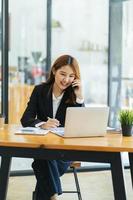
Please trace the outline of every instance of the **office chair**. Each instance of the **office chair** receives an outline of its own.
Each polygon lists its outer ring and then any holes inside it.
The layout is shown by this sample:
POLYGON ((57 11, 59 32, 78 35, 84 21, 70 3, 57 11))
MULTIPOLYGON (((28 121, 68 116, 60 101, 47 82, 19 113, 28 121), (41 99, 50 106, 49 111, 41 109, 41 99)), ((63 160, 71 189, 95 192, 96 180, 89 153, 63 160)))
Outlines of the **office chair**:
MULTIPOLYGON (((80 190, 79 181, 77 175, 77 167, 78 169, 81 165, 81 163, 76 161, 74 162, 72 162, 70 166, 70 170, 71 168, 74 175, 74 178, 76 186, 76 190, 73 190, 63 191, 63 193, 77 193, 78 197, 78 200, 82 200, 81 191, 80 190)), ((32 200, 36 200, 36 188, 35 191, 33 193, 32 200)))

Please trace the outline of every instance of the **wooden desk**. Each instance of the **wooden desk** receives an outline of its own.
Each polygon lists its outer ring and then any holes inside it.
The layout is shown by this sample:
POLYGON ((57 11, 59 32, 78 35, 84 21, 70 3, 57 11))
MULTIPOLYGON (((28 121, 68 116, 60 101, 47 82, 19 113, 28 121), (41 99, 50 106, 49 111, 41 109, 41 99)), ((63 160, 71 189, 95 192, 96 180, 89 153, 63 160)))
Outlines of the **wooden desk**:
POLYGON ((6 125, 4 130, 0 130, 0 154, 2 158, 0 173, 0 200, 5 200, 6 198, 7 189, 10 170, 11 161, 12 157, 34 158, 43 159, 54 159, 75 160, 91 162, 111 163, 111 169, 113 185, 114 193, 115 200, 126 200, 126 194, 123 167, 121 156, 121 152, 130 152, 130 160, 133 161, 133 155, 132 157, 133 147, 133 137, 123 137, 119 134, 113 133, 108 133, 106 137, 84 138, 64 139, 51 133, 45 136, 37 136, 25 135, 27 136, 19 135, 15 135, 13 126, 9 125, 6 125))

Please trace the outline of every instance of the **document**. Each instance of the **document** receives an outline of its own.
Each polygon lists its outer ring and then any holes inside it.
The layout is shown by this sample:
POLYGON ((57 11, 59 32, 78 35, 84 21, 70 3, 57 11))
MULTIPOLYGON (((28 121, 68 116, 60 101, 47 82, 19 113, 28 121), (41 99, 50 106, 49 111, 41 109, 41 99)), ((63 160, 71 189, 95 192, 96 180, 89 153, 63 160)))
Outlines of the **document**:
POLYGON ((64 134, 64 127, 59 127, 55 128, 52 128, 48 130, 60 136, 63 136, 64 134))
POLYGON ((39 128, 33 127, 21 127, 15 130, 15 134, 16 134, 20 135, 18 134, 23 135, 21 134, 26 135, 46 135, 49 131, 50 130, 45 130, 38 127, 39 128))
POLYGON ((112 127, 107 127, 107 131, 115 131, 117 129, 112 127))
POLYGON ((115 128, 111 127, 107 127, 107 131, 110 132, 116 132, 116 133, 120 132, 120 129, 115 128))

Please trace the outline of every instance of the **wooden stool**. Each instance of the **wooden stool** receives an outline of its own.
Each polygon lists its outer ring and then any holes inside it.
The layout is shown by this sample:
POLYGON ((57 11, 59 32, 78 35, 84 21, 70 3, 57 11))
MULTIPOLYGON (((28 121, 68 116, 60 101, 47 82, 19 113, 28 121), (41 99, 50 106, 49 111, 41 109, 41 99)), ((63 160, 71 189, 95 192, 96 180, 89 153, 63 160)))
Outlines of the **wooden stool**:
MULTIPOLYGON (((70 168, 71 168, 74 175, 74 178, 76 186, 76 190, 70 191, 63 191, 63 193, 77 193, 78 195, 78 199, 81 200, 82 200, 82 196, 81 195, 79 183, 77 175, 77 171, 76 168, 79 168, 81 166, 81 162, 80 162, 75 161, 71 163, 70 168)), ((36 200, 36 189, 33 193, 32 200, 36 200)))

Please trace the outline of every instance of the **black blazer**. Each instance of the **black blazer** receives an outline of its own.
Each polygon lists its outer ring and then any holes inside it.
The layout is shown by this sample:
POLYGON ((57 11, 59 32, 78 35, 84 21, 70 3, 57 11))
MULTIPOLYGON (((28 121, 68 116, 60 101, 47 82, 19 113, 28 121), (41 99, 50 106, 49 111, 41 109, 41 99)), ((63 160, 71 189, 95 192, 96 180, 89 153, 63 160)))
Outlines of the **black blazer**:
MULTIPOLYGON (((33 127, 38 123, 43 121, 47 121, 47 117, 53 118, 53 111, 52 94, 52 90, 51 85, 47 84, 48 83, 44 83, 36 86, 35 87, 32 93, 26 109, 21 119, 21 122, 24 127, 30 126, 34 126, 33 127)), ((69 92, 68 94, 67 90, 65 91, 60 104, 57 110, 55 118, 58 119, 62 127, 63 125, 64 127, 65 120, 66 108, 69 107, 80 107, 85 105, 83 104, 74 103, 76 104, 70 104, 66 103, 66 101, 69 97, 69 92)))

